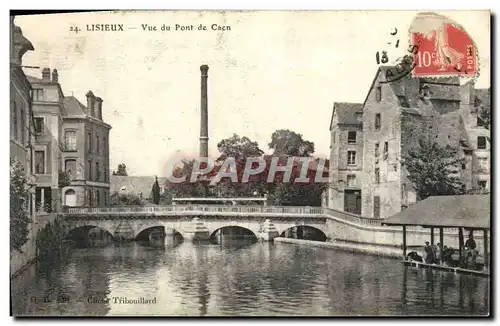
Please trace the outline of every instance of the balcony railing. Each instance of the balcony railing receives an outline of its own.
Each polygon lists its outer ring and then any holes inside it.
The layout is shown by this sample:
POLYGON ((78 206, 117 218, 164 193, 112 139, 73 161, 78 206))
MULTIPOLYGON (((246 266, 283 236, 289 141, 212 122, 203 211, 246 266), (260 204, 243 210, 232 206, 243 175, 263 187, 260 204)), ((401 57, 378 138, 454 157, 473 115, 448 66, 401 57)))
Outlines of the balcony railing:
POLYGON ((264 215, 289 216, 291 217, 298 216, 330 217, 339 219, 356 224, 375 226, 381 226, 382 218, 370 218, 364 217, 354 214, 321 207, 314 207, 274 206, 257 206, 243 205, 239 206, 231 205, 172 205, 170 206, 134 206, 112 207, 64 207, 63 212, 68 214, 85 215, 96 215, 121 214, 126 215, 127 213, 134 214, 140 214, 175 215, 197 214, 204 215, 215 215, 222 213, 240 215, 246 215, 246 214, 259 216, 264 215))

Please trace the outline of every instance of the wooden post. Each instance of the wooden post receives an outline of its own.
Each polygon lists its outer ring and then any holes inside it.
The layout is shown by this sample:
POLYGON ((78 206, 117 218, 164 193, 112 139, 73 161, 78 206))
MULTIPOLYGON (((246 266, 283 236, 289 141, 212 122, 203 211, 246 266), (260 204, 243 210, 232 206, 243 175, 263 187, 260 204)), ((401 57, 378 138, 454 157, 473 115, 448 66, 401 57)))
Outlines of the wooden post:
POLYGON ((431 246, 434 246, 434 227, 431 227, 431 240, 430 242, 431 246))
POLYGON ((489 230, 485 229, 482 231, 484 232, 483 236, 484 248, 484 266, 487 271, 489 270, 489 262, 488 243, 488 231, 489 230))
POLYGON ((443 265, 444 261, 444 251, 443 253, 444 245, 444 240, 443 227, 440 227, 439 229, 439 233, 441 249, 441 258, 440 256, 441 265, 443 265))
POLYGON ((462 267, 462 252, 464 244, 463 237, 463 231, 462 227, 457 228, 459 229, 459 267, 462 267))
POLYGON ((406 253, 407 249, 406 240, 406 225, 403 225, 403 257, 404 255, 403 259, 406 259, 406 253))

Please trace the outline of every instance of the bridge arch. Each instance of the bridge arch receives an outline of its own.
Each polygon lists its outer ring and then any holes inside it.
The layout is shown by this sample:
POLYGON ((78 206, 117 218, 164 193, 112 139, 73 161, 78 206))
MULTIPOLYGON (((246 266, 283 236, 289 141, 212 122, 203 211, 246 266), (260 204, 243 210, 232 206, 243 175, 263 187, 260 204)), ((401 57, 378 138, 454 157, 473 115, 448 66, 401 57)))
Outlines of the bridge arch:
POLYGON ((149 234, 156 229, 157 230, 161 230, 166 234, 170 234, 176 236, 182 237, 182 239, 185 239, 184 235, 177 229, 176 228, 172 228, 162 225, 151 225, 153 226, 148 226, 143 228, 137 232, 135 236, 135 240, 140 241, 144 241, 149 239, 149 234))
POLYGON ((314 226, 306 225, 297 225, 286 228, 280 232, 279 237, 293 238, 309 240, 317 241, 326 242, 327 238, 328 238, 325 232, 319 228, 314 226))
POLYGON ((77 226, 69 230, 66 234, 66 238, 70 239, 79 243, 88 244, 91 239, 96 239, 96 235, 99 240, 113 240, 114 237, 113 233, 106 229, 95 225, 83 225, 81 226, 77 226))
POLYGON ((244 226, 236 225, 226 225, 218 227, 210 232, 210 239, 213 239, 222 232, 225 235, 234 235, 238 236, 238 235, 251 237, 255 240, 259 240, 258 239, 257 233, 252 230, 251 229, 244 226))

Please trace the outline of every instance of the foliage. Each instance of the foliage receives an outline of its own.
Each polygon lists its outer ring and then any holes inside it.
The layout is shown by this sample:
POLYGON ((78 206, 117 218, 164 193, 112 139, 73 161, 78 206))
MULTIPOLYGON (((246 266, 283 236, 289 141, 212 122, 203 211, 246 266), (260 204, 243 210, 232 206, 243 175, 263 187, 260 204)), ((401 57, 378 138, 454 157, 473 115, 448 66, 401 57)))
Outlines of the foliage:
POLYGON ((218 149, 221 154, 217 161, 220 162, 224 161, 228 157, 234 158, 237 163, 245 163, 247 157, 260 157, 264 153, 259 147, 257 142, 251 140, 246 136, 241 137, 237 134, 233 134, 233 136, 229 138, 221 140, 217 145, 218 149))
POLYGON ((286 129, 277 130, 273 133, 271 137, 271 141, 268 145, 270 149, 275 149, 273 154, 278 156, 285 155, 289 156, 306 157, 310 157, 315 151, 313 142, 307 141, 303 139, 302 135, 290 130, 286 129))
POLYGON ((474 106, 477 110, 478 114, 478 116, 483 122, 485 128, 489 130, 490 130, 491 124, 491 104, 489 103, 483 103, 479 97, 475 97, 474 106))
POLYGON ((446 195, 463 194, 464 184, 460 181, 460 177, 456 174, 459 166, 463 161, 463 159, 458 158, 458 150, 448 145, 443 148, 435 142, 426 139, 423 137, 419 139, 419 145, 408 152, 408 154, 403 156, 403 163, 408 173, 408 179, 412 182, 420 200, 422 200, 430 196, 446 195))
POLYGON ((154 204, 159 205, 160 203, 160 186, 159 186, 157 177, 156 176, 155 181, 152 187, 152 200, 154 204))
POLYGON ((127 176, 128 174, 127 175, 126 165, 123 163, 122 163, 118 165, 117 171, 113 171, 112 174, 114 175, 123 176, 127 176))
POLYGON ((36 239, 36 246, 40 255, 52 255, 59 252, 61 248, 61 244, 64 238, 64 227, 62 222, 57 218, 56 218, 53 223, 47 223, 44 228, 38 231, 36 239))
POLYGON ((59 182, 59 188, 63 188, 69 186, 71 183, 71 175, 68 173, 63 171, 59 171, 59 178, 58 176, 59 182))
POLYGON ((31 222, 29 207, 29 195, 30 197, 29 189, 34 185, 30 185, 27 181, 23 165, 15 159, 11 157, 10 164, 10 250, 15 250, 22 252, 21 248, 27 241, 29 232, 28 227, 31 222))
POLYGON ((117 206, 140 205, 140 206, 144 205, 143 200, 138 196, 134 194, 126 193, 127 194, 122 194, 116 191, 111 194, 110 199, 110 206, 117 206))

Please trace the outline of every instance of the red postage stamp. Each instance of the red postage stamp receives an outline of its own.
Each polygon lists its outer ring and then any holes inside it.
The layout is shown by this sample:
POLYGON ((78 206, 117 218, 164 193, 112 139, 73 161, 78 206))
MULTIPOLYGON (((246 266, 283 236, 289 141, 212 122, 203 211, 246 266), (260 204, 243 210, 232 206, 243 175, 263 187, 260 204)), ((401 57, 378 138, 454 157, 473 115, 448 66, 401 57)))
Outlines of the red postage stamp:
POLYGON ((476 46, 467 32, 452 20, 446 17, 433 13, 419 13, 412 22, 410 29, 410 35, 411 41, 415 47, 413 76, 454 76, 473 77, 477 75, 478 71, 478 58, 476 46))

